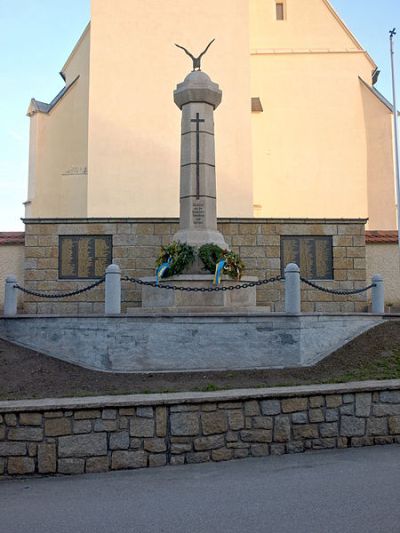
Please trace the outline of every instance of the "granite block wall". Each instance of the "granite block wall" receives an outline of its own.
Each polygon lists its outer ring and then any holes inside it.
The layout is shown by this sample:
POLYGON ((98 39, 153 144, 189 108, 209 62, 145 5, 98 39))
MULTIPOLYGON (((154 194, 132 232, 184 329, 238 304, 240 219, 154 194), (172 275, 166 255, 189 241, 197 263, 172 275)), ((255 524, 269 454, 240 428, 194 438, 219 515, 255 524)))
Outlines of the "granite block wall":
MULTIPOLYGON (((154 275, 154 264, 161 245, 170 243, 178 227, 178 221, 173 219, 36 219, 25 221, 26 230, 25 247, 24 283, 27 288, 39 291, 65 292, 86 286, 90 281, 59 280, 58 275, 58 235, 113 235, 113 259, 121 268, 124 275, 135 277, 154 275)), ((366 283, 365 241, 365 220, 263 219, 220 219, 218 226, 232 250, 240 254, 246 266, 246 273, 263 279, 279 275, 281 271, 281 260, 280 237, 290 235, 331 236, 333 244, 333 262, 334 280, 318 282, 324 287, 339 289, 349 289, 363 287, 366 283)), ((104 313, 104 285, 95 289, 81 295, 61 300, 47 300, 28 295, 24 297, 24 313, 67 314, 83 314, 104 313)), ((303 285, 302 296, 302 312, 360 312, 367 310, 367 294, 363 293, 349 297, 332 295, 315 290, 303 285)), ((257 305, 270 307, 272 311, 283 311, 283 283, 277 283, 257 288, 257 305)), ((124 281, 123 288, 123 312, 132 307, 141 307, 140 287, 124 281)))
POLYGON ((165 394, 163 400, 132 401, 130 405, 121 397, 107 401, 99 399, 85 407, 83 399, 77 407, 70 399, 70 406, 54 400, 51 407, 41 407, 44 401, 30 401, 24 408, 23 402, 0 403, 0 477, 5 476, 40 474, 77 474, 112 470, 196 463, 302 452, 314 449, 341 448, 400 443, 400 383, 397 387, 386 388, 383 383, 375 388, 359 385, 352 390, 351 384, 335 391, 334 386, 309 387, 307 391, 276 394, 270 393, 263 396, 262 391, 256 397, 235 391, 224 393, 221 398, 198 394, 180 401, 165 394))

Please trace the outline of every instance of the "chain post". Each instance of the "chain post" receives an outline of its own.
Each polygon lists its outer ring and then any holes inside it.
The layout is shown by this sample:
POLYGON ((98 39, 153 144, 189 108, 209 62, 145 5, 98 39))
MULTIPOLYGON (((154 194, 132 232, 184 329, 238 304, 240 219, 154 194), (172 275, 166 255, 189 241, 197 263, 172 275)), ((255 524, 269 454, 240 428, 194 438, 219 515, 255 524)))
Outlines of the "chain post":
POLYGON ((300 279, 300 269, 297 264, 291 263, 286 266, 285 271, 285 312, 292 314, 297 314, 301 312, 301 302, 300 279))
POLYGON ((380 314, 384 314, 384 282, 382 276, 378 275, 374 275, 372 278, 373 287, 372 288, 372 310, 371 308, 372 313, 380 314))
POLYGON ((121 271, 119 266, 115 264, 112 264, 107 267, 105 275, 105 315, 117 315, 121 314, 121 271))
POLYGON ((11 275, 6 278, 5 285, 4 313, 5 316, 15 316, 17 313, 17 291, 16 287, 17 279, 15 275, 11 275))

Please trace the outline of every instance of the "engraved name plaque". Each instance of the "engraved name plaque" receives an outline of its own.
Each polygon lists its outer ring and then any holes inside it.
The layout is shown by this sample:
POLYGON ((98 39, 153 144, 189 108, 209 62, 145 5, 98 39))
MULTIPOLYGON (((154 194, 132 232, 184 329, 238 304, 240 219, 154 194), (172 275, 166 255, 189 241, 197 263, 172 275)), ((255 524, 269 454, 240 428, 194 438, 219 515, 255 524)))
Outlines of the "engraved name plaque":
POLYGON ((58 275, 59 279, 98 279, 104 276, 107 266, 112 263, 112 235, 93 236, 81 235, 64 235, 59 237, 59 270, 58 275))
POLYGON ((285 266, 289 263, 295 263, 300 267, 301 275, 306 278, 316 280, 333 280, 333 264, 332 237, 328 236, 281 236, 281 266, 283 275, 285 266))

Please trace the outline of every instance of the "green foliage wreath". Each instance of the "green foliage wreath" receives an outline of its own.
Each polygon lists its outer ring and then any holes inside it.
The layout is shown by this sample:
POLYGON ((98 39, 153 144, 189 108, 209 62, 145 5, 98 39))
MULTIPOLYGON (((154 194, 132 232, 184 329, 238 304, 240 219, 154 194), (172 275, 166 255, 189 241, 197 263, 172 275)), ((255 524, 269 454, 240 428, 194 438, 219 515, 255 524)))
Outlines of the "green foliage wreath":
POLYGON ((207 244, 200 247, 198 254, 204 265, 206 270, 214 275, 217 263, 223 258, 226 262, 223 269, 223 273, 236 280, 240 280, 244 270, 245 266, 238 254, 220 247, 214 244, 207 244))
POLYGON ((180 274, 195 261, 195 248, 185 243, 174 241, 169 244, 161 247, 160 254, 156 261, 156 267, 160 266, 171 258, 172 259, 170 267, 165 271, 164 277, 168 277, 180 274))

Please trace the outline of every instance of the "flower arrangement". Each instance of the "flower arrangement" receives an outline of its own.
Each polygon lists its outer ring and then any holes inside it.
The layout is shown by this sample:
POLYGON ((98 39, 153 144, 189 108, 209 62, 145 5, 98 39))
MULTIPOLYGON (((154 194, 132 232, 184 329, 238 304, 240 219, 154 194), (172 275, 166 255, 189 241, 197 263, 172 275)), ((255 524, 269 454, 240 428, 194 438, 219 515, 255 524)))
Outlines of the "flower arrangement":
POLYGON ((224 260, 223 273, 236 280, 240 280, 244 270, 245 266, 239 255, 231 251, 222 248, 214 244, 206 244, 199 248, 198 254, 204 265, 205 269, 213 274, 215 273, 217 264, 222 260, 224 260))
POLYGON ((163 277, 168 277, 180 274, 195 261, 195 248, 185 243, 184 243, 174 241, 169 244, 161 247, 160 254, 156 261, 156 266, 159 267, 169 262, 168 269, 164 270, 163 277))

